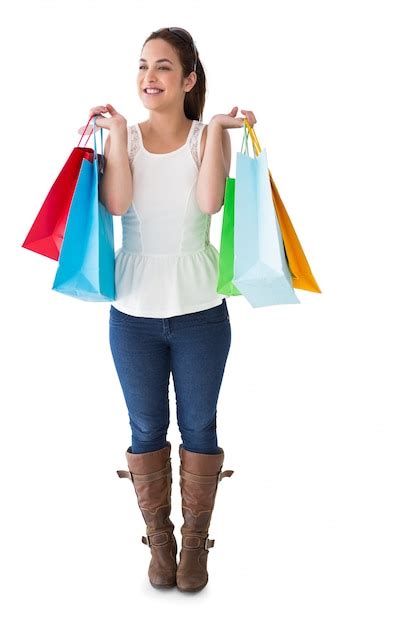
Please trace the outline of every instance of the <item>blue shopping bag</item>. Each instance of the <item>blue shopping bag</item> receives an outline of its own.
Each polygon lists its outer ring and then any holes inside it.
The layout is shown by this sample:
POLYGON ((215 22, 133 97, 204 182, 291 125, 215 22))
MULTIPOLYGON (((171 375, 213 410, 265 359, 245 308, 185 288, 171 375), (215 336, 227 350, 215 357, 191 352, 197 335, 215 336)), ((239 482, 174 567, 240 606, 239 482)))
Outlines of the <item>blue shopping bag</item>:
POLYGON ((86 301, 115 301, 115 289, 114 274, 115 266, 113 216, 100 201, 98 192, 99 178, 103 173, 103 131, 101 127, 101 155, 97 154, 95 117, 93 117, 94 152, 91 162, 87 157, 83 160, 70 207, 58 262, 59 263, 52 289, 61 293, 86 301))
POLYGON ((235 190, 234 239, 234 268, 233 283, 254 308, 278 304, 291 304, 300 302, 295 293, 287 260, 282 236, 273 201, 268 167, 266 149, 262 150, 258 156, 250 157, 248 151, 248 132, 245 126, 241 152, 237 152, 235 190), (245 142, 245 152, 242 151, 245 142))

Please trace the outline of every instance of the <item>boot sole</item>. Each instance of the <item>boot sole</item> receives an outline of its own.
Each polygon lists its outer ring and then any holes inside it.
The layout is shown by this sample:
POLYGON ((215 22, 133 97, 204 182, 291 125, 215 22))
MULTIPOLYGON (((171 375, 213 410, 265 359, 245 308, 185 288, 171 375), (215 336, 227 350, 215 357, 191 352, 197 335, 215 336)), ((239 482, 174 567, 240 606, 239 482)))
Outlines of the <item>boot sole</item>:
POLYGON ((176 583, 166 584, 165 585, 161 584, 156 584, 150 581, 150 583, 154 588, 159 589, 167 589, 172 588, 176 586, 176 583))
POLYGON ((198 587, 192 588, 183 588, 177 585, 176 585, 178 590, 182 592, 197 592, 201 590, 206 586, 208 581, 198 587))

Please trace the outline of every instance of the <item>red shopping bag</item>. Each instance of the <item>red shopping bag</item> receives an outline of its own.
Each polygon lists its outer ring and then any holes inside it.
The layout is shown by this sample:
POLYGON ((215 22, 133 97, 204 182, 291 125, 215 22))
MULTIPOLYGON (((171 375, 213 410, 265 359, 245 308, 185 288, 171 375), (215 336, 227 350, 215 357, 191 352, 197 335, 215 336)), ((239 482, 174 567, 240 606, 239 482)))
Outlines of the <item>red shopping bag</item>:
MULTIPOLYGON (((93 114, 89 119, 77 146, 72 151, 70 155, 52 186, 24 242, 22 247, 53 259, 58 260, 64 235, 66 224, 71 203, 83 160, 87 159, 93 163, 94 149, 85 147, 79 147, 93 114)), ((86 140, 86 144, 91 136, 92 129, 86 140)))

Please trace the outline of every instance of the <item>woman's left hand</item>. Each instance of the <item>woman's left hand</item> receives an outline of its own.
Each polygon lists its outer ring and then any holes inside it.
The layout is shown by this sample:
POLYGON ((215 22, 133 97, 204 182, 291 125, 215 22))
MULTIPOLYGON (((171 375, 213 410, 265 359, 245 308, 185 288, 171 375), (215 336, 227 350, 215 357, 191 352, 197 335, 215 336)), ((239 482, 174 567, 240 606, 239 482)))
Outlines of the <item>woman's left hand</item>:
MULTIPOLYGON (((210 124, 216 124, 220 126, 224 129, 240 128, 240 127, 244 126, 244 117, 235 117, 239 108, 235 105, 229 114, 217 114, 212 117, 210 124)), ((245 116, 251 128, 257 121, 253 112, 251 111, 241 109, 241 111, 245 116)))

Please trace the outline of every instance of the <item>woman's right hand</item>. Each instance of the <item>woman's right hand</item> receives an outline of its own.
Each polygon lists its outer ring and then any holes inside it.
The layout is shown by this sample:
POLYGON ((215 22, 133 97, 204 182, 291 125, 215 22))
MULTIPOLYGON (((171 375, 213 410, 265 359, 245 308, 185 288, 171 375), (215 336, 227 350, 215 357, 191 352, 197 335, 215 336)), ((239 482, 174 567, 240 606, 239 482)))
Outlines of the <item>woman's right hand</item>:
MULTIPOLYGON (((127 121, 112 105, 108 104, 105 106, 98 106, 94 107, 89 110, 89 117, 96 116, 95 122, 96 130, 103 128, 109 130, 110 132, 114 129, 127 127, 127 121), (105 117, 103 113, 109 113, 111 117, 105 117)), ((84 130, 88 133, 92 132, 93 128, 92 121, 86 126, 81 127, 78 131, 79 134, 83 134, 84 130)))

